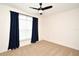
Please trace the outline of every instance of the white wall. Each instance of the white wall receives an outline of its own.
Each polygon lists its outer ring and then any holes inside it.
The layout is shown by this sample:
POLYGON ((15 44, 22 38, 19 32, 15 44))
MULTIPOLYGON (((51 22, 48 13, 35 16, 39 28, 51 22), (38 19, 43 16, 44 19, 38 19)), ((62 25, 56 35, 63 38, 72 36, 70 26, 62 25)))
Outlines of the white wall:
POLYGON ((5 6, 0 5, 0 52, 6 50, 7 50, 8 42, 8 40, 9 36, 8 38, 9 34, 9 12, 7 8, 5 8, 5 6))
MULTIPOLYGON (((6 51, 8 48, 9 38, 10 24, 10 11, 14 11, 22 13, 28 15, 35 16, 35 15, 27 13, 28 12, 24 12, 21 10, 14 8, 1 4, 0 5, 0 52, 6 51)), ((36 17, 37 17, 37 16, 36 15, 36 17)))
POLYGON ((46 16, 46 15, 42 17, 41 18, 41 39, 47 40, 55 43, 63 45, 69 47, 76 49, 78 49, 79 51, 79 8, 78 8, 76 9, 75 9, 63 12, 56 14, 54 14, 52 13, 46 16))

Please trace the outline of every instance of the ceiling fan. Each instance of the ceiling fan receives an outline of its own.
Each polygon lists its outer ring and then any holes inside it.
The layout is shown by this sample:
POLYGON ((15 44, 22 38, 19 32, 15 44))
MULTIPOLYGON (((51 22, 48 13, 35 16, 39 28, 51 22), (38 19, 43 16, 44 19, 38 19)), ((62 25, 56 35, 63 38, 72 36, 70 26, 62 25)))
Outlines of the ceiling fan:
POLYGON ((30 8, 37 10, 38 10, 39 14, 42 15, 42 12, 45 10, 49 9, 53 7, 52 5, 50 6, 42 7, 42 3, 39 3, 40 7, 39 8, 31 7, 30 8))

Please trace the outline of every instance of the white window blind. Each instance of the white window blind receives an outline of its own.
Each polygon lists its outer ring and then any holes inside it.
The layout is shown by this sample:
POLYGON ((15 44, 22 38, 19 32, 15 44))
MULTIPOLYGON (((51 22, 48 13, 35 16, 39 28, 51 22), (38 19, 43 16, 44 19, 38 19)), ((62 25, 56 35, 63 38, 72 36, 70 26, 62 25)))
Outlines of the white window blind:
POLYGON ((30 17, 23 15, 19 14, 19 29, 20 37, 19 35, 21 41, 22 40, 26 40, 31 39, 32 31, 32 17, 30 17))

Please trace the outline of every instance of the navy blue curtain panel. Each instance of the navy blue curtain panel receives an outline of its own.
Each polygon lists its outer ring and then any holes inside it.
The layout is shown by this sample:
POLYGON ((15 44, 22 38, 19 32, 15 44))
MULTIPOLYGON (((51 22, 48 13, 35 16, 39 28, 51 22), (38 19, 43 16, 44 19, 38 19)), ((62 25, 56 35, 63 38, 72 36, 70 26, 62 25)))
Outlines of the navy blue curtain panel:
POLYGON ((10 20, 11 18, 10 25, 10 34, 9 45, 8 49, 15 49, 19 47, 19 14, 15 12, 11 11, 10 12, 10 20))
POLYGON ((31 43, 36 43, 34 42, 38 41, 38 18, 33 17, 32 30, 32 34, 31 43))

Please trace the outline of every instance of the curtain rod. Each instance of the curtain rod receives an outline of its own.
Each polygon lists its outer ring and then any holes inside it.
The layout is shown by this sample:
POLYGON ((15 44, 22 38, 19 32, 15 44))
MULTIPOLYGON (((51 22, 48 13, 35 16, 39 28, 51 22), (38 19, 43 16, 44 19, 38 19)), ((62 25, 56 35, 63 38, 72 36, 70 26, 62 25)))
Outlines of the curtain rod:
MULTIPOLYGON (((11 11, 14 12, 19 13, 19 14, 31 17, 35 17, 33 16, 32 16, 21 13, 15 11, 11 11)), ((37 18, 36 16, 35 18, 37 18)))

